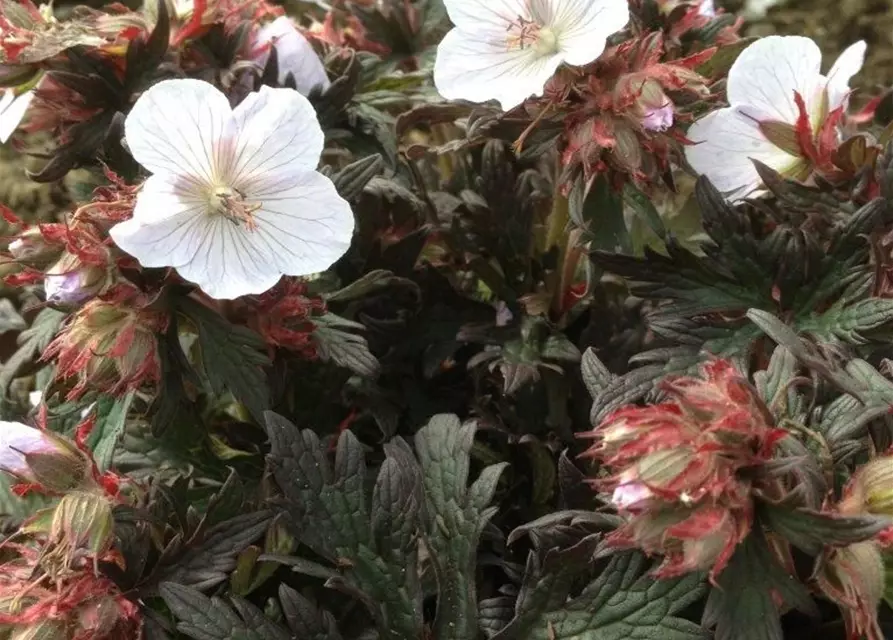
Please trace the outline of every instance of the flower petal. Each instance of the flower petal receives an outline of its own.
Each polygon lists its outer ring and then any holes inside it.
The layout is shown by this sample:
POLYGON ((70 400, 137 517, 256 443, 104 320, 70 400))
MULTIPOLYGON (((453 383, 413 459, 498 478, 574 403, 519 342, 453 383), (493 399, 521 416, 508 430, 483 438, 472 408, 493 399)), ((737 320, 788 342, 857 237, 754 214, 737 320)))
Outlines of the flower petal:
POLYGON ((133 217, 112 227, 110 234, 116 245, 135 258, 145 267, 178 267, 191 261, 199 250, 205 234, 203 229, 209 218, 207 202, 195 195, 174 177, 157 174, 149 178, 138 195, 133 217))
POLYGON ((229 179, 230 184, 243 191, 251 190, 251 183, 270 173, 275 173, 286 167, 293 169, 314 170, 318 165, 324 145, 324 135, 312 106, 304 96, 291 89, 262 86, 259 92, 251 93, 236 108, 233 113, 238 131, 232 174, 229 179))
POLYGON ((30 454, 44 452, 52 452, 57 449, 41 430, 20 423, 0 421, 0 469, 18 475, 26 476, 29 470, 23 454, 30 454))
POLYGON ((755 121, 734 108, 725 108, 711 113, 693 124, 688 131, 687 137, 696 144, 685 147, 686 160, 698 174, 707 176, 718 190, 725 193, 730 200, 735 201, 753 194, 761 185, 761 180, 751 159, 757 160, 780 172, 789 170, 802 161, 770 143, 761 133, 755 121))
POLYGON ((746 48, 739 56, 729 71, 727 83, 727 97, 731 106, 748 106, 756 109, 767 118, 792 124, 796 122, 799 113, 794 98, 795 91, 800 93, 806 103, 809 114, 814 114, 820 98, 820 91, 823 87, 820 73, 821 53, 817 45, 809 38, 798 36, 769 36, 758 40, 746 48))
POLYGON ((450 19, 456 27, 474 29, 489 26, 503 31, 520 16, 525 17, 529 15, 528 1, 524 0, 443 0, 450 19))
POLYGON ((255 236, 259 231, 249 231, 243 226, 220 215, 206 218, 201 228, 203 236, 200 240, 199 249, 188 263, 178 266, 177 271, 183 278, 196 284, 208 295, 216 299, 233 299, 245 295, 262 293, 273 287, 283 275, 276 267, 274 258, 265 251, 257 251, 255 236))
MULTIPOLYGON (((272 43, 277 53, 279 80, 280 84, 285 83, 288 73, 292 74, 295 80, 297 90, 306 97, 317 85, 324 90, 331 85, 325 69, 319 57, 309 42, 295 27, 291 19, 286 16, 281 16, 258 31, 256 43, 260 45, 272 43)), ((269 54, 267 53, 260 64, 265 64, 269 54)))
POLYGON ((225 95, 208 82, 191 79, 173 79, 157 83, 140 96, 125 122, 125 139, 134 158, 152 173, 166 173, 179 175, 196 184, 213 184, 217 181, 218 167, 228 165, 228 159, 220 155, 226 152, 226 141, 234 136, 231 107, 225 95))
POLYGON ((260 208, 253 213, 257 229, 246 234, 256 254, 275 266, 279 274, 296 276, 313 274, 326 270, 349 249, 356 222, 350 205, 338 195, 331 180, 316 171, 280 173, 256 184, 253 191, 246 193, 246 200, 258 204, 260 208))
POLYGON ((25 115, 28 108, 33 100, 34 94, 33 90, 29 91, 19 96, 14 96, 13 90, 7 90, 0 102, 0 143, 4 143, 9 139, 19 126, 25 115))
POLYGON ((850 79, 860 71, 864 63, 867 46, 864 41, 860 41, 847 48, 835 62, 828 74, 827 83, 830 110, 832 111, 845 104, 850 93, 850 79))
POLYGON ((566 62, 572 65, 585 65, 597 59, 604 51, 608 37, 624 28, 630 22, 629 5, 628 0, 551 0, 553 14, 551 20, 552 27, 558 35, 562 54, 566 62))
POLYGON ((546 82, 552 77, 562 60, 561 55, 538 56, 532 47, 510 50, 506 47, 506 33, 480 28, 473 30, 452 29, 444 38, 438 47, 434 71, 435 84, 442 97, 449 99, 462 99, 480 103, 493 99, 498 100, 505 111, 516 106, 532 95, 542 95, 546 82))

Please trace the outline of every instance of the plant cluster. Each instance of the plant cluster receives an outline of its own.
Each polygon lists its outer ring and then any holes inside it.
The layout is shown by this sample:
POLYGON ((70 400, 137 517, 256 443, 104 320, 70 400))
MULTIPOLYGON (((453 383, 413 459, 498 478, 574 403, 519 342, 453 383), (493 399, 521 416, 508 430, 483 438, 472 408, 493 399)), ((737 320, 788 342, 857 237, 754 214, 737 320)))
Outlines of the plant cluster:
POLYGON ((4 222, 0 311, 0 638, 11 640, 304 640, 575 640, 613 638, 764 640, 807 637, 882 640, 891 616, 893 552, 893 126, 889 95, 854 96, 850 87, 866 56, 866 43, 854 43, 828 68, 815 42, 800 36, 740 37, 741 20, 706 0, 341 0, 333 1, 155 0, 70 7, 0 0, 0 209, 4 222))

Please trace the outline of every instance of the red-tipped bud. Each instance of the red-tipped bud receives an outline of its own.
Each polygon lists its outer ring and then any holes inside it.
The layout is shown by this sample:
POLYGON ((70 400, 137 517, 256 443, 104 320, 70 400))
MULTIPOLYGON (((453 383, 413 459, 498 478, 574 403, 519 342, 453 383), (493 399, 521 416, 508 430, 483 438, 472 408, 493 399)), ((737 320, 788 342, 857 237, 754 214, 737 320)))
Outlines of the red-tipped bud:
POLYGON ((85 454, 72 443, 61 436, 48 431, 13 422, 0 422, 0 469, 15 476, 25 482, 36 484, 54 493, 63 493, 82 486, 90 481, 92 464, 85 454))

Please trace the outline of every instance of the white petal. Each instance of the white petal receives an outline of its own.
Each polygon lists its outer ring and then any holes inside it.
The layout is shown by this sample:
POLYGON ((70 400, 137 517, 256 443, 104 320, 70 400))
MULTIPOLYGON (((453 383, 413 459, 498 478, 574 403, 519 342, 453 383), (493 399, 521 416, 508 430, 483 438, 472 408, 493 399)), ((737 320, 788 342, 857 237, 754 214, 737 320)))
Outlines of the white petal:
POLYGON ((629 483, 618 485, 615 489, 612 495, 611 502, 619 509, 626 509, 635 505, 640 502, 653 496, 653 492, 644 483, 638 482, 629 483))
MULTIPOLYGON (((289 72, 294 76, 297 90, 306 97, 314 87, 320 86, 324 90, 331 85, 324 67, 316 52, 307 40, 295 27, 291 19, 285 16, 280 17, 261 28, 257 35, 257 44, 273 43, 277 53, 279 82, 284 83, 289 72)), ((260 64, 265 64, 268 52, 260 64)))
POLYGON ((0 421, 0 469, 19 475, 27 475, 28 468, 23 454, 29 454, 55 451, 56 447, 44 434, 41 430, 16 422, 8 422, 0 421))
POLYGON ((461 99, 480 103, 493 99, 498 100, 505 111, 519 104, 532 95, 542 95, 545 84, 555 72, 562 60, 561 55, 540 56, 530 47, 508 50, 506 44, 506 33, 484 29, 470 30, 452 29, 444 38, 438 47, 434 71, 435 85, 442 96, 450 100, 461 99))
POLYGON ((697 144, 684 147, 687 161, 698 174, 706 175, 718 190, 727 194, 730 200, 734 201, 751 194, 761 186, 761 181, 751 159, 759 161, 778 171, 786 171, 801 161, 768 141, 759 130, 757 123, 732 107, 715 111, 694 123, 687 132, 688 138, 697 144))
POLYGON ((306 98, 292 89, 263 87, 258 92, 249 94, 238 106, 233 113, 238 131, 234 165, 230 184, 244 191, 250 190, 252 181, 271 172, 276 172, 284 168, 312 170, 318 166, 324 143, 324 135, 312 106, 306 98))
POLYGON ((246 234, 256 253, 275 266, 279 274, 296 276, 313 274, 326 270, 344 254, 350 246, 355 224, 353 213, 348 203, 338 195, 331 180, 316 171, 284 173, 255 184, 255 190, 246 194, 246 200, 261 206, 253 215, 258 228, 246 234))
POLYGON ((828 74, 827 84, 830 110, 833 110, 845 104, 850 92, 849 84, 852 77, 860 71, 864 63, 867 46, 864 41, 860 41, 847 48, 835 62, 828 74))
POLYGON ((274 258, 265 251, 257 251, 253 237, 258 231, 249 231, 242 225, 237 224, 221 216, 205 217, 206 224, 201 227, 204 235, 192 260, 178 267, 177 271, 184 278, 196 284, 208 295, 216 299, 232 299, 245 295, 262 293, 273 287, 281 277, 282 273, 276 267, 274 258))
POLYGON ((133 217, 129 220, 115 225, 110 231, 110 235, 117 246, 134 257, 145 267, 178 267, 191 261, 199 250, 204 236, 204 228, 209 218, 207 203, 179 184, 174 177, 157 174, 148 179, 138 195, 133 217))
POLYGON ((746 48, 739 56, 729 71, 727 83, 727 96, 731 106, 747 106, 755 108, 769 119, 794 124, 799 114, 794 97, 795 91, 800 93, 806 103, 809 114, 814 114, 819 100, 823 82, 820 74, 821 53, 818 47, 811 39, 799 36, 769 36, 758 40, 746 48))
POLYGON ((597 59, 604 51, 607 38, 625 27, 630 19, 628 0, 550 0, 553 7, 552 25, 559 39, 562 54, 566 62, 572 65, 585 65, 597 59))
POLYGON ((196 184, 212 184, 216 182, 220 168, 229 165, 227 142, 235 136, 230 105, 223 93, 207 82, 191 79, 173 79, 157 83, 140 96, 125 121, 125 139, 134 158, 152 173, 166 173, 179 175, 196 184))
POLYGON ((484 26, 488 26, 505 31, 507 27, 519 17, 529 17, 529 2, 525 0, 444 0, 444 4, 451 21, 456 27, 474 29, 484 26))
POLYGON ((34 94, 33 90, 27 92, 14 98, 13 90, 7 90, 0 102, 0 143, 5 143, 12 135, 19 126, 25 115, 28 108, 33 100, 34 94))

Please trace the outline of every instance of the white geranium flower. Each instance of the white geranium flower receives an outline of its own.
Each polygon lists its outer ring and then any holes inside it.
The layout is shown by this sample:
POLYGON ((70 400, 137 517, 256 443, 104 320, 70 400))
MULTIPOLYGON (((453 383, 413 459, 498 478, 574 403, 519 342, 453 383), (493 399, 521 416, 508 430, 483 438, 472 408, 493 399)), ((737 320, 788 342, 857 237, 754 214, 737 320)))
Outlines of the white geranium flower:
POLYGON ((5 143, 19 127, 34 96, 34 91, 30 90, 17 96, 13 89, 5 89, 0 96, 0 143, 5 143))
POLYGON ((265 48, 255 61, 263 67, 270 56, 268 44, 275 47, 277 55, 279 83, 284 84, 289 73, 293 74, 298 92, 306 96, 317 86, 324 90, 331 85, 325 69, 317 54, 309 42, 296 28, 291 19, 285 16, 282 16, 260 28, 255 36, 255 47, 265 48))
POLYGON ((759 194, 761 182, 752 160, 758 160, 780 173, 793 177, 808 175, 810 163, 797 147, 795 133, 800 112, 795 95, 801 95, 812 132, 821 131, 830 112, 846 105, 850 93, 849 80, 862 68, 866 47, 864 41, 852 45, 840 56, 826 76, 821 74, 821 52, 811 39, 798 36, 770 36, 756 41, 742 52, 728 72, 727 95, 730 106, 713 112, 692 124, 687 137, 696 144, 686 147, 686 158, 695 172, 705 175, 732 201, 759 194), (771 141, 766 132, 770 130, 778 132, 771 141))
POLYGON ((348 250, 355 223, 349 204, 338 195, 331 181, 316 171, 323 147, 323 134, 311 104, 295 90, 263 87, 232 110, 225 95, 208 83, 188 78, 158 82, 138 99, 125 123, 125 139, 136 160, 153 173, 140 190, 132 219, 114 226, 110 233, 116 244, 146 267, 172 267, 212 297, 227 299, 264 292, 276 284, 282 275, 305 275, 324 271, 348 250))
POLYGON ((435 84, 442 97, 480 102, 497 99, 505 111, 516 106, 532 95, 542 95, 545 85, 561 64, 586 65, 601 56, 609 36, 625 27, 629 20, 628 0, 445 0, 446 9, 455 27, 445 37, 438 47, 434 73, 435 84))

